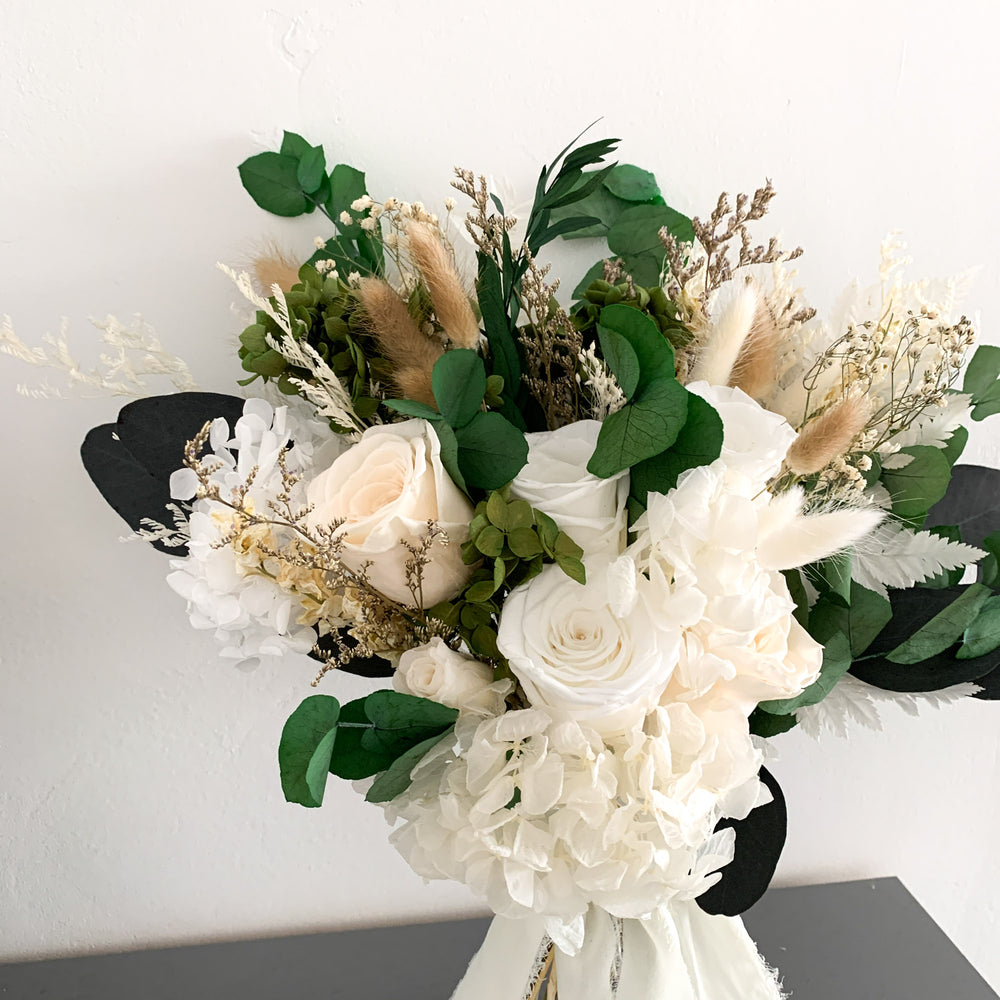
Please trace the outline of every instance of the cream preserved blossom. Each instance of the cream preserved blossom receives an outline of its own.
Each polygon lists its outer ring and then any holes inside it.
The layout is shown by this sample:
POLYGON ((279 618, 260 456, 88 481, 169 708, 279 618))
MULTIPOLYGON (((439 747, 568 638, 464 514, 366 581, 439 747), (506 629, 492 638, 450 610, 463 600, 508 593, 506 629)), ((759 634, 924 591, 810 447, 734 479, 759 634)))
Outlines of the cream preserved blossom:
MULTIPOLYGON (((188 602, 189 619, 195 628, 213 630, 226 658, 246 660, 263 655, 310 652, 317 635, 312 627, 321 617, 329 624, 338 622, 338 600, 324 590, 322 574, 275 559, 271 553, 288 540, 290 529, 258 525, 242 528, 234 509, 214 499, 194 500, 187 558, 171 560, 167 584, 188 602)), ((331 438, 320 421, 295 418, 286 407, 273 408, 264 399, 247 400, 242 416, 231 430, 221 417, 212 423, 209 444, 216 467, 211 476, 223 498, 246 483, 252 469, 257 469, 244 505, 262 513, 283 488, 279 455, 284 448, 287 468, 294 473, 308 469, 318 453, 331 453, 331 438)), ((174 473, 170 482, 172 497, 183 502, 194 499, 199 486, 198 476, 186 467, 174 473)))
POLYGON ((465 883, 501 917, 544 916, 549 935, 564 952, 575 953, 583 939, 585 913, 592 904, 620 917, 644 917, 668 901, 694 898, 719 879, 714 871, 732 859, 732 830, 712 836, 720 817, 743 818, 759 800, 761 754, 739 726, 726 734, 723 717, 702 720, 684 704, 655 710, 645 726, 609 741, 587 726, 532 708, 489 718, 461 717, 452 740, 442 741, 414 767, 412 785, 384 807, 390 822, 403 821, 390 839, 415 871, 426 878, 449 878, 465 883))

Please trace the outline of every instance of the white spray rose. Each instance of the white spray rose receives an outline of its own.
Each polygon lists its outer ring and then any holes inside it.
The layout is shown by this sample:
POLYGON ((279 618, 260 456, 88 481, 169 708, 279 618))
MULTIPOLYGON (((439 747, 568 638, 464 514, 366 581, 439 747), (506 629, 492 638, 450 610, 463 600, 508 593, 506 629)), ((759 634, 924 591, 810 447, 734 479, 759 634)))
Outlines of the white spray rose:
POLYGON ((396 691, 432 700, 443 705, 460 710, 478 707, 489 699, 493 675, 492 668, 468 655, 452 649, 440 637, 434 636, 428 644, 405 651, 401 656, 393 680, 393 686, 396 691))
POLYGON ((441 462, 439 440, 431 425, 422 418, 372 427, 366 430, 359 441, 336 459, 328 469, 315 477, 307 486, 308 501, 315 506, 309 517, 310 526, 327 525, 343 519, 343 562, 356 569, 369 560, 368 579, 375 588, 392 600, 408 604, 413 601, 406 581, 405 565, 411 557, 404 543, 419 545, 425 536, 428 519, 435 521, 447 535, 447 545, 442 539, 434 543, 422 579, 422 595, 425 608, 455 596, 468 580, 472 570, 462 562, 461 545, 468 537, 473 507, 447 474, 441 462))
POLYGON ((689 383, 686 388, 709 403, 715 408, 723 422, 724 438, 721 459, 727 468, 740 472, 761 485, 778 473, 788 449, 795 440, 797 434, 784 417, 764 408, 740 389, 726 386, 711 385, 703 381, 689 383))
POLYGON ((601 423, 595 420, 584 420, 567 425, 554 431, 530 433, 526 435, 529 448, 528 461, 511 484, 512 496, 526 501, 554 519, 561 529, 583 548, 585 556, 602 554, 614 559, 624 549, 626 534, 626 501, 629 489, 628 469, 608 479, 601 479, 587 472, 586 466, 595 449, 601 423))
POLYGON ((586 563, 588 581, 584 586, 570 579, 556 565, 547 566, 538 576, 511 592, 502 608, 497 645, 521 683, 533 707, 584 723, 605 735, 637 726, 659 697, 671 675, 680 647, 681 631, 656 621, 647 602, 648 580, 638 577, 630 557, 624 556, 611 563, 592 560, 586 563))

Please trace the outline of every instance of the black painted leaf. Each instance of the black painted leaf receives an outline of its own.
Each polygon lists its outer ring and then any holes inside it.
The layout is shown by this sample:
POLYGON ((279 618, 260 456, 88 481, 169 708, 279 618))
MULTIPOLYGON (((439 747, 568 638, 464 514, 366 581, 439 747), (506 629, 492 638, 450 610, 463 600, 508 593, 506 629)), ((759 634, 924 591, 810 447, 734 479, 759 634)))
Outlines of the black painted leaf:
POLYGON ((963 464, 954 466, 947 491, 942 499, 932 507, 924 526, 956 525, 961 529, 962 539, 968 544, 981 547, 983 540, 1000 528, 1000 470, 980 466, 963 464))
MULTIPOLYGON (((395 670, 390 662, 378 656, 357 656, 347 662, 338 666, 337 671, 370 678, 391 677, 395 670)), ((335 653, 341 644, 354 648, 358 643, 344 628, 335 635, 331 633, 317 639, 318 652, 314 649, 309 652, 309 656, 321 662, 325 661, 323 654, 335 653)))
POLYGON ((982 690, 973 696, 983 700, 996 700, 1000 701, 1000 667, 997 667, 989 673, 981 677, 977 678, 975 682, 982 690))
POLYGON ((905 692, 935 691, 961 683, 980 680, 1000 666, 1000 649, 972 659, 957 659, 955 654, 961 646, 961 639, 942 652, 916 663, 894 663, 884 656, 898 647, 965 593, 968 588, 958 586, 939 589, 916 588, 890 591, 892 619, 869 646, 865 657, 856 661, 849 671, 864 682, 886 690, 905 692))
MULTIPOLYGON (((102 425, 89 431, 80 450, 83 464, 94 483, 112 508, 135 530, 141 528, 141 518, 149 518, 169 526, 173 519, 166 507, 171 501, 169 493, 169 476, 183 465, 183 453, 186 442, 194 437, 206 422, 222 416, 233 425, 242 414, 244 399, 213 393, 186 392, 140 399, 125 406, 119 413, 117 423, 102 425)), ((186 547, 169 548, 160 542, 152 542, 155 548, 175 556, 186 555, 186 547)))
POLYGON ((766 768, 761 767, 760 778, 773 794, 773 802, 755 809, 743 820, 722 820, 716 829, 734 828, 736 835, 734 860, 721 869, 722 879, 696 900, 701 909, 712 915, 738 916, 751 907, 763 895, 771 881, 784 845, 787 827, 787 812, 784 797, 776 780, 766 768))

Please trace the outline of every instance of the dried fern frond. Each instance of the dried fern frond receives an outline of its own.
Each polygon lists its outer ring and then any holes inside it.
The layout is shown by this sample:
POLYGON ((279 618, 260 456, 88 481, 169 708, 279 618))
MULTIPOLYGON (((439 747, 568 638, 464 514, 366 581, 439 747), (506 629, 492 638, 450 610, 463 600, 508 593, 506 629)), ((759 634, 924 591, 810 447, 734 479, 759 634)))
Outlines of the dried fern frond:
POLYGON ((847 453, 852 443, 865 428, 870 416, 870 408, 866 398, 859 396, 850 396, 836 403, 804 426, 787 453, 786 460, 789 469, 797 475, 809 475, 825 468, 837 458, 847 453))
POLYGON ((382 352, 393 367, 393 380, 406 398, 436 407, 431 385, 431 375, 434 364, 443 352, 442 346, 422 333, 410 315, 405 302, 385 281, 373 278, 364 278, 357 285, 357 294, 367 315, 371 332, 377 339, 382 352))
POLYGON ((479 326, 454 264, 452 257, 442 240, 437 227, 425 223, 410 221, 406 227, 410 256, 426 283, 437 319, 449 339, 459 347, 475 350, 479 341, 479 326))

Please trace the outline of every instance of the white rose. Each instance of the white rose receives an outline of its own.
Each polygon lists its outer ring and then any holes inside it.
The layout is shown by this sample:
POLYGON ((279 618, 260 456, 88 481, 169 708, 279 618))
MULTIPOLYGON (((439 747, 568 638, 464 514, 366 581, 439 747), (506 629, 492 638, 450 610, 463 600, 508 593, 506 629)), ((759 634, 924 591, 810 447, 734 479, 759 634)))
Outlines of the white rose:
POLYGON ((547 566, 538 576, 511 592, 502 608, 498 638, 499 649, 524 688, 532 706, 585 723, 604 735, 637 726, 659 697, 671 675, 680 647, 680 629, 666 629, 653 617, 646 599, 647 580, 638 577, 631 559, 626 556, 611 564, 592 560, 587 563, 587 584, 580 586, 555 566, 547 566))
POLYGON ((762 484, 778 473, 787 451, 798 435, 783 416, 766 409, 738 388, 714 385, 699 381, 688 384, 686 388, 712 405, 718 412, 724 426, 724 438, 721 459, 727 468, 734 469, 762 484))
POLYGON ((530 433, 526 435, 529 448, 528 461, 511 484, 512 496, 524 500, 554 519, 561 529, 583 548, 585 555, 605 554, 612 558, 620 554, 625 545, 627 520, 625 504, 629 490, 628 469, 608 479, 598 478, 587 471, 586 467, 594 451, 601 425, 598 420, 584 420, 567 425, 554 431, 530 433))
POLYGON ((407 650, 401 655, 398 667, 393 677, 393 686, 396 691, 428 699, 449 707, 461 710, 478 707, 489 695, 493 677, 492 668, 470 656, 452 649, 439 637, 434 636, 427 645, 407 650))
POLYGON ((372 561, 366 572, 371 585, 392 600, 410 605, 413 599, 407 586, 405 567, 411 556, 404 543, 419 545, 425 537, 427 521, 434 520, 447 535, 447 545, 443 539, 435 541, 422 575, 422 597, 425 608, 454 596, 463 588, 473 570, 462 562, 461 545, 468 537, 473 510, 468 500, 449 477, 440 460, 440 443, 432 427, 426 420, 416 419, 368 428, 357 442, 307 485, 307 499, 314 508, 309 516, 309 526, 328 525, 342 519, 342 558, 347 565, 357 570, 363 562, 372 561))

